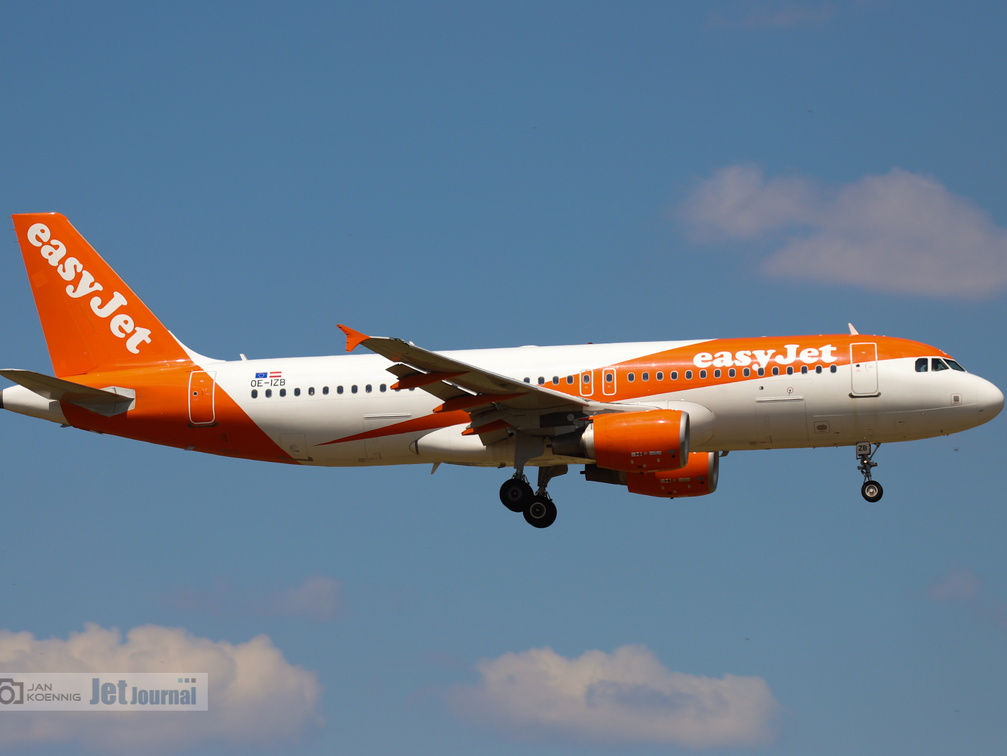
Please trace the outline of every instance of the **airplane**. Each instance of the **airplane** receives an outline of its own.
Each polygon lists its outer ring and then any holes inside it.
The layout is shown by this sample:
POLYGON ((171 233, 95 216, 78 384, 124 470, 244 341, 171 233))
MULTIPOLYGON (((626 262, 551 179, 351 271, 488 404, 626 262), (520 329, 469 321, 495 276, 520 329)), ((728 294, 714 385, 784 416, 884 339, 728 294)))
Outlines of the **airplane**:
POLYGON ((992 420, 1003 409, 1004 396, 994 384, 968 372, 944 351, 917 341, 858 333, 851 324, 846 334, 521 347, 434 352, 397 338, 370 336, 341 324, 348 353, 361 346, 373 354, 224 361, 205 357, 181 344, 62 214, 12 215, 52 363, 52 375, 21 369, 0 370, 14 385, 0 390, 0 408, 67 426, 189 450, 245 459, 315 466, 370 466, 427 463, 514 468, 500 488, 500 502, 539 529, 553 525, 558 511, 546 488, 552 479, 581 464, 586 480, 623 486, 631 493, 667 498, 702 496, 717 490, 721 457, 739 450, 848 446, 854 448, 866 501, 878 502, 884 490, 872 475, 880 444, 957 433, 992 420), (535 489, 525 475, 528 468, 538 468, 535 489))

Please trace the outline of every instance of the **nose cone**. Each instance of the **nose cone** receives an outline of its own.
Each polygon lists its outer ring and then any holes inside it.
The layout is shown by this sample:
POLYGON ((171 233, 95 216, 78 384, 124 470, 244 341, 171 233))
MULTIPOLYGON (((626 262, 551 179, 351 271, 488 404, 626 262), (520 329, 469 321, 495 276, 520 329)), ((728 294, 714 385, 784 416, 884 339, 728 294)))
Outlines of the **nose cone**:
POLYGON ((1004 396, 1000 389, 990 382, 982 379, 977 389, 977 402, 980 422, 984 423, 989 421, 996 417, 1002 410, 1004 406, 1004 396))

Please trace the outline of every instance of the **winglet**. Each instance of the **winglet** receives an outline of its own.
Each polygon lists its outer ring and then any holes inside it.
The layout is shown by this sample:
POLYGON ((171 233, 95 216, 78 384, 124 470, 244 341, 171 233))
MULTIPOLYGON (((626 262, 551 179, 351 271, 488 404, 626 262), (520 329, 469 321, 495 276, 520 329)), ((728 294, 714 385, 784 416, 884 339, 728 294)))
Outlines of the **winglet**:
POLYGON ((856 328, 854 327, 852 323, 848 323, 848 326, 850 331, 850 335, 860 335, 856 328))
POLYGON ((347 336, 346 347, 346 351, 351 352, 364 341, 370 338, 370 337, 345 325, 339 324, 336 326, 347 336))

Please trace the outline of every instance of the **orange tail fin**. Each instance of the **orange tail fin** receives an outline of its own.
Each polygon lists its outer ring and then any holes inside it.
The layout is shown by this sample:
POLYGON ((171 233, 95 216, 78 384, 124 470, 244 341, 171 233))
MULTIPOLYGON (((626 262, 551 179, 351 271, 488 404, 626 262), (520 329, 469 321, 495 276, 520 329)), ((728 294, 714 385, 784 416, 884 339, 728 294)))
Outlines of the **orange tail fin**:
POLYGON ((55 213, 19 214, 12 216, 55 373, 59 377, 82 375, 86 373, 165 364, 190 363, 190 357, 184 348, 63 215, 55 213))

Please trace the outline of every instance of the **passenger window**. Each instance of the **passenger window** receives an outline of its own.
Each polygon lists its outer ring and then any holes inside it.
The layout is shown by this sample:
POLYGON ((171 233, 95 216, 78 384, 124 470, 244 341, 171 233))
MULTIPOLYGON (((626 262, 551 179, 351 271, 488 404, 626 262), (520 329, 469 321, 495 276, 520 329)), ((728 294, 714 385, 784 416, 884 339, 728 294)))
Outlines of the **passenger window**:
POLYGON ((676 381, 678 380, 678 371, 672 371, 670 375, 671 379, 671 380, 676 381))
POLYGON ((323 395, 328 395, 329 393, 329 388, 328 386, 324 386, 322 390, 323 395))
POLYGON ((251 393, 251 398, 255 399, 256 398, 258 397, 258 391, 254 389, 253 389, 251 393))
POLYGON ((314 387, 309 387, 308 391, 308 395, 310 396, 314 396, 315 392, 315 391, 314 387))
POLYGON ((286 390, 285 388, 281 388, 279 391, 279 396, 281 397, 285 397, 286 395, 286 390))
POLYGON ((635 380, 635 375, 633 372, 629 372, 627 378, 629 382, 634 382, 635 380))
POLYGON ((663 371, 658 371, 656 375, 656 380, 659 381, 663 381, 664 379, 664 375, 663 371))
POLYGON ((649 372, 643 372, 641 378, 644 381, 649 381, 650 376, 649 372))
MULTIPOLYGON (((341 385, 337 387, 337 395, 338 393, 340 395, 344 393, 344 389, 342 385, 341 385)), ((323 393, 327 393, 328 392, 323 389, 323 393)))
POLYGON ((271 389, 266 389, 265 394, 265 398, 271 398, 272 393, 271 389))
POLYGON ((916 360, 915 367, 916 372, 923 373, 928 371, 928 366, 929 362, 928 358, 920 358, 916 360))
POLYGON ((731 378, 735 378, 737 373, 735 368, 730 368, 729 371, 729 377, 731 378))
POLYGON ((301 389, 299 388, 295 388, 294 391, 294 395, 295 397, 299 397, 301 393, 301 389))
POLYGON ((699 377, 702 379, 706 379, 707 375, 707 370, 704 369, 699 371, 699 377))
POLYGON ((693 371, 689 370, 685 372, 685 379, 687 380, 691 380, 693 376, 693 371))

